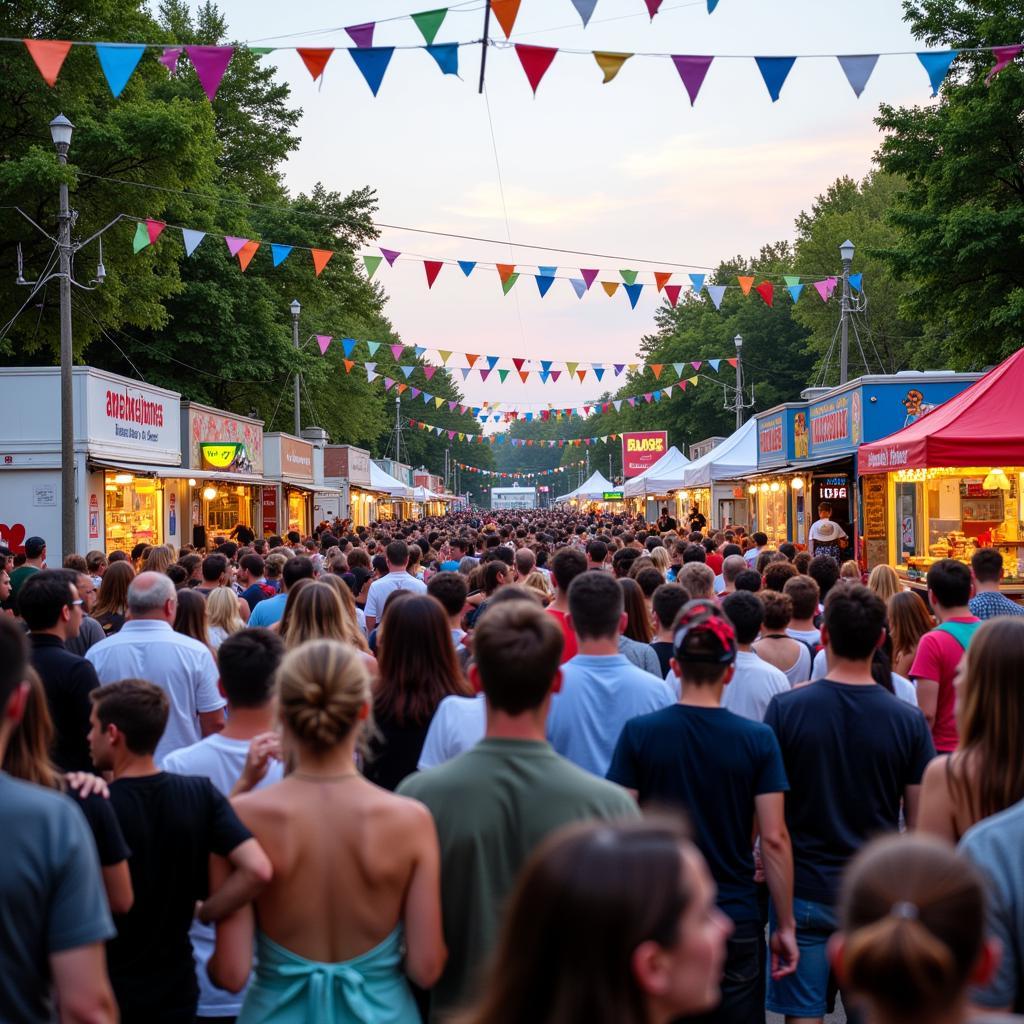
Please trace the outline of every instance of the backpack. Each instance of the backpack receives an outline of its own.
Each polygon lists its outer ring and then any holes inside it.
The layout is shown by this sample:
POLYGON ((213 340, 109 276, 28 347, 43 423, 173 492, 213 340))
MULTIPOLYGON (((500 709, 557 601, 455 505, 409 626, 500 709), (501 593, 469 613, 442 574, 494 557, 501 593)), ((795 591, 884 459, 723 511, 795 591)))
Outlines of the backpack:
POLYGON ((973 622, 975 623, 953 622, 947 622, 936 627, 937 631, 941 631, 953 637, 962 648, 966 651, 975 633, 982 622, 973 622))

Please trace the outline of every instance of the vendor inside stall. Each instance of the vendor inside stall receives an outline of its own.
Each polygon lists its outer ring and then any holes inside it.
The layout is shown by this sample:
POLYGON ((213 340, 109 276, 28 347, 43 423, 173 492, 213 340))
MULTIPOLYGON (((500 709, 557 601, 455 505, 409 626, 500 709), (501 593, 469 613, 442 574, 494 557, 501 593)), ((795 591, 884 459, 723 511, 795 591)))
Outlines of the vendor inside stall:
POLYGON ((105 536, 108 549, 129 551, 138 543, 153 545, 164 543, 163 522, 164 498, 163 481, 153 477, 139 476, 129 472, 106 471, 105 476, 105 536))

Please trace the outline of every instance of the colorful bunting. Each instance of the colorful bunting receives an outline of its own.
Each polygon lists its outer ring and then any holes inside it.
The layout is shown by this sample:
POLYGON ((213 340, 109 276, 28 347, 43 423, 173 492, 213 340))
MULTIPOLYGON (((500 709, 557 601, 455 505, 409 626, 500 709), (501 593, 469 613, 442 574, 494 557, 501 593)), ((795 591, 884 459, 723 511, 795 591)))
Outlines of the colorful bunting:
POLYGON ((239 249, 237 255, 242 273, 246 270, 254 255, 260 246, 259 241, 249 240, 239 249))
POLYGON ((224 240, 231 255, 235 257, 248 240, 244 238, 232 236, 225 236, 224 240))
POLYGON ((774 292, 773 283, 766 281, 758 285, 755 289, 769 307, 773 306, 773 298, 774 292))
POLYGON ((612 282, 602 281, 601 284, 606 294, 610 297, 614 295, 619 286, 619 282, 612 282))
POLYGON ((518 273, 512 273, 502 279, 502 287, 503 293, 506 297, 520 276, 518 273))
POLYGON ((125 44, 96 44, 96 54, 113 96, 118 98, 135 69, 145 50, 145 45, 125 44))
POLYGON ((424 266, 428 288, 431 288, 443 264, 441 261, 431 260, 424 260, 424 266))
POLYGON ((496 264, 496 269, 500 279, 503 285, 515 271, 515 265, 503 264, 496 264))
POLYGON ((781 90, 796 60, 796 57, 756 57, 755 61, 762 76, 766 87, 773 102, 778 101, 781 90))
POLYGON ((384 258, 388 263, 390 267, 393 267, 395 262, 401 254, 400 252, 382 248, 381 247, 380 251, 384 258))
POLYGON ((206 232, 183 228, 182 231, 184 244, 186 255, 190 257, 198 246, 206 236, 206 232))
POLYGON ((428 46, 434 43, 438 31, 448 12, 447 8, 433 10, 415 13, 410 16, 420 31, 428 46))
POLYGON ((373 37, 375 26, 374 22, 365 23, 346 27, 345 30, 357 47, 361 49, 372 48, 373 44, 373 37))
POLYGON ((201 85, 209 100, 213 102, 223 77, 234 53, 234 48, 230 46, 186 46, 185 50, 195 70, 201 85))
POLYGON ((557 53, 557 49, 553 48, 516 43, 515 49, 528 80, 535 95, 541 80, 548 69, 557 53))
POLYGON ((328 348, 332 340, 331 336, 317 334, 316 338, 322 355, 325 355, 328 348))
POLYGON ((670 279, 672 275, 670 272, 654 272, 654 277, 656 290, 659 294, 670 279))
POLYGON ((621 53, 602 51, 594 51, 593 56, 604 75, 602 84, 610 83, 617 75, 626 61, 635 54, 629 53, 621 53))
POLYGON ((639 298, 644 286, 644 284, 628 283, 623 286, 629 298, 631 308, 635 309, 639 298))
POLYGON ((24 43, 43 79, 49 87, 54 87, 63 64, 72 45, 70 41, 23 39, 24 43))
POLYGON ((994 47, 992 52, 996 60, 996 64, 989 72, 985 79, 985 84, 990 86, 994 77, 1007 67, 1024 49, 1024 46, 1018 44, 1016 45, 994 47))
POLYGON ((139 222, 136 227, 133 239, 133 253, 137 254, 140 251, 151 244, 148 230, 145 223, 139 222))
POLYGON ((691 283, 691 286, 695 293, 699 293, 703 288, 706 275, 704 274, 696 274, 692 273, 688 275, 691 283))
POLYGON ((570 283, 579 299, 582 299, 587 290, 588 287, 584 279, 570 278, 570 283))
POLYGON ((738 276, 737 278, 742 292, 744 296, 748 296, 755 280, 754 276, 738 276))
POLYGON ((315 82, 320 79, 327 64, 334 51, 333 48, 298 48, 297 52, 315 82))
POLYGON ((638 273, 636 270, 628 269, 619 271, 624 283, 630 285, 635 284, 638 273))
POLYGON ((184 51, 183 47, 166 47, 158 58, 158 60, 161 64, 166 67, 169 73, 173 77, 177 75, 179 59, 184 51))
POLYGON ((363 76, 373 95, 377 96, 382 81, 393 54, 395 47, 378 47, 380 48, 348 49, 349 54, 363 76))
POLYGON ((459 44, 454 43, 436 44, 427 46, 426 50, 434 60, 444 75, 458 75, 459 69, 459 44))
POLYGON ((164 222, 151 219, 147 219, 145 223, 150 244, 155 243, 166 226, 164 222))
POLYGON ((653 21, 654 16, 657 14, 663 0, 644 0, 651 20, 653 21))
POLYGON ((878 61, 878 54, 871 54, 867 55, 844 55, 837 58, 848 81, 856 96, 860 97, 878 61))
POLYGON ((520 6, 521 0, 490 0, 491 10, 507 38, 511 36, 520 6))
POLYGON ((706 290, 711 298, 716 309, 720 310, 722 301, 726 290, 725 286, 719 285, 707 285, 706 290))
POLYGON ((672 307, 676 307, 681 290, 682 285, 665 285, 665 293, 672 307))
POLYGON ((553 276, 543 275, 539 275, 535 278, 541 299, 545 296, 553 283, 555 279, 553 276))
POLYGON ((932 90, 931 96, 936 96, 953 60, 958 56, 959 50, 947 50, 946 51, 918 52, 917 57, 928 74, 932 90))
POLYGON ((853 288, 856 292, 860 293, 862 285, 862 276, 861 272, 856 274, 850 274, 848 280, 851 288, 853 288))
POLYGON ((371 281, 383 258, 382 256, 367 255, 362 258, 367 275, 367 279, 371 281))
POLYGON ((596 269, 581 269, 580 272, 582 279, 583 279, 588 290, 596 279, 600 271, 596 269))
POLYGON ((476 261, 465 261, 459 260, 458 265, 466 277, 469 277, 476 265, 476 261))
POLYGON ((713 56, 679 55, 673 55, 672 59, 691 101, 691 107, 695 104, 696 99, 708 70, 714 59, 713 56))
POLYGON ((289 256, 293 248, 293 246, 273 243, 272 242, 271 247, 272 263, 274 267, 280 266, 289 256))
POLYGON ((318 278, 333 255, 333 251, 329 250, 315 249, 310 249, 315 270, 315 274, 318 278))
POLYGON ((596 6, 597 0, 572 0, 573 5, 580 17, 584 28, 587 26, 596 6))

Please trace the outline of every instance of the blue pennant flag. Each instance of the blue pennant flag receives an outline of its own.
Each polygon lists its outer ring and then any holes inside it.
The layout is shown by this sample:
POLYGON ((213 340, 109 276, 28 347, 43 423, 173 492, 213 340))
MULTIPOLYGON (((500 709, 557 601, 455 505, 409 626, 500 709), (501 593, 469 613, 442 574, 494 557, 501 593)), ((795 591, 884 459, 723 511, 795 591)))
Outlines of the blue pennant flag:
POLYGON ((804 287, 803 283, 794 285, 786 286, 795 304, 797 302, 804 287))
POLYGON ((375 355, 381 344, 380 342, 374 341, 367 341, 367 345, 369 353, 371 356, 375 355))
POLYGON ((543 383, 547 383, 550 375, 550 370, 542 370, 539 375, 543 383))
POLYGON ((776 102, 779 98, 782 87, 795 62, 796 57, 756 57, 755 60, 773 102, 776 102))
POLYGON ((959 51, 955 50, 927 52, 920 52, 916 55, 928 74, 932 88, 932 97, 936 96, 953 60, 957 57, 959 51))
POLYGON ((862 283, 862 274, 860 273, 849 275, 849 283, 852 288, 859 293, 861 291, 862 283))
POLYGON ((417 358, 421 357, 426 351, 426 348, 422 346, 415 346, 414 351, 417 358))
POLYGON ((551 367, 553 364, 553 360, 541 360, 540 363, 543 372, 550 372, 551 367))
POLYGON ((351 48, 347 50, 362 74, 373 95, 377 96, 381 84, 394 51, 394 47, 369 47, 365 48, 351 48))
POLYGON ((410 365, 401 365, 399 368, 403 373, 406 379, 409 379, 415 367, 410 365))
POLYGON ((488 370, 493 370, 500 359, 500 357, 491 355, 487 355, 485 358, 488 365, 488 370))
POLYGON ((273 267, 276 267, 282 264, 287 258, 292 250, 293 246, 272 243, 271 247, 273 267))
POLYGON ((342 342, 345 358, 350 358, 357 343, 356 339, 348 338, 344 338, 342 342))
POLYGON ((707 0, 707 9, 709 14, 713 13, 717 6, 720 0, 707 0))
POLYGON ((593 13, 597 0, 572 0, 573 4, 581 18, 584 27, 586 27, 593 13))
POLYGON ((545 275, 540 275, 535 278, 540 296, 543 298, 553 283, 555 279, 553 276, 545 275))
POLYGON ((636 283, 634 284, 624 284, 623 286, 629 298, 632 309, 635 309, 642 290, 645 285, 636 283))
POLYGON ((571 278, 570 282, 578 298, 582 299, 587 289, 586 283, 584 279, 571 278))
POLYGON ((712 368, 716 374, 719 370, 719 366, 722 359, 709 359, 708 361, 712 368))
POLYGON ((205 232, 184 228, 183 227, 182 232, 186 255, 191 256, 195 250, 202 241, 206 234, 205 232))
POLYGON ((662 391, 663 390, 659 389, 653 392, 653 398, 656 403, 661 400, 662 396, 662 391))
POLYGON ((422 392, 422 396, 425 406, 433 401, 434 397, 432 394, 426 392, 422 392))
POLYGON ((469 277, 476 265, 476 261, 465 261, 459 260, 458 264, 464 275, 469 277))
POLYGON ((459 63, 458 44, 453 43, 449 44, 427 45, 426 50, 435 61, 444 74, 458 75, 459 63))
POLYGON ((97 44, 95 48, 102 69, 112 93, 115 98, 119 96, 135 69, 145 49, 145 45, 117 44, 97 44))
POLYGON ((856 96, 860 97, 878 61, 878 54, 870 54, 866 55, 844 55, 837 58, 848 81, 856 96))
POLYGON ((553 266, 538 266, 538 272, 540 276, 548 276, 553 277, 556 275, 558 267, 553 266))
POLYGON ((602 380, 605 370, 603 367, 599 367, 595 365, 593 368, 593 371, 596 377, 599 382, 602 380))
POLYGON ((700 292, 703 287, 706 274, 694 274, 692 273, 688 275, 694 292, 700 292))

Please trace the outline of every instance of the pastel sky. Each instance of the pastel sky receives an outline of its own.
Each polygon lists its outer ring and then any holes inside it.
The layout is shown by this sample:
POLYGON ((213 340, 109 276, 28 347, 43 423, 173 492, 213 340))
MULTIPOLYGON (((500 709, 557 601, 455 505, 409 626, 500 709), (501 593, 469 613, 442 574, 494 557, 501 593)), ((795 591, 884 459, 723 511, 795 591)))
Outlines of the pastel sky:
MULTIPOLYGON (((752 59, 715 60, 693 109, 669 58, 635 56, 607 86, 590 54, 557 56, 534 98, 514 50, 492 47, 488 53, 486 98, 477 93, 480 47, 461 49, 461 78, 443 75, 423 50, 397 50, 376 100, 346 54, 334 54, 320 83, 313 82, 295 52, 280 50, 270 57, 292 88, 292 100, 304 109, 301 147, 287 164, 287 185, 296 192, 318 182, 343 192, 370 184, 378 190, 380 223, 500 240, 496 245, 384 228, 379 244, 414 256, 560 266, 559 275, 578 276, 579 267, 600 267, 610 281, 619 267, 676 270, 675 280, 736 254, 755 254, 764 242, 792 238, 794 217, 839 175, 863 176, 880 139, 873 122, 879 103, 928 104, 930 88, 897 0, 723 0, 710 16, 703 0, 666 0, 652 24, 642 0, 600 0, 585 31, 570 0, 523 0, 513 41, 575 49, 721 55, 793 55, 906 51, 881 58, 863 95, 857 100, 835 59, 799 59, 774 105, 752 59), (600 254, 601 258, 533 250, 522 243, 600 254)), ((657 300, 653 286, 645 288, 634 312, 622 291, 609 299, 597 284, 578 300, 568 280, 557 280, 543 300, 532 278, 522 278, 505 298, 493 269, 477 271, 467 280, 455 266, 445 266, 429 292, 421 262, 409 258, 377 272, 389 295, 388 312, 406 344, 513 357, 622 362, 634 360, 641 337, 652 329, 657 300)), ((423 39, 411 19, 387 19, 444 4, 444 0, 309 0, 289 6, 273 0, 221 0, 233 37, 257 45, 350 46, 342 27, 376 19, 376 45, 417 45, 423 39)), ((481 382, 475 373, 462 387, 471 402, 500 401, 523 408, 582 404, 602 392, 598 383, 481 382)), ((448 15, 436 42, 481 38, 483 0, 469 0, 448 15)), ((337 333, 331 324, 307 324, 310 332, 337 333)), ((492 38, 504 36, 492 18, 492 38)))

